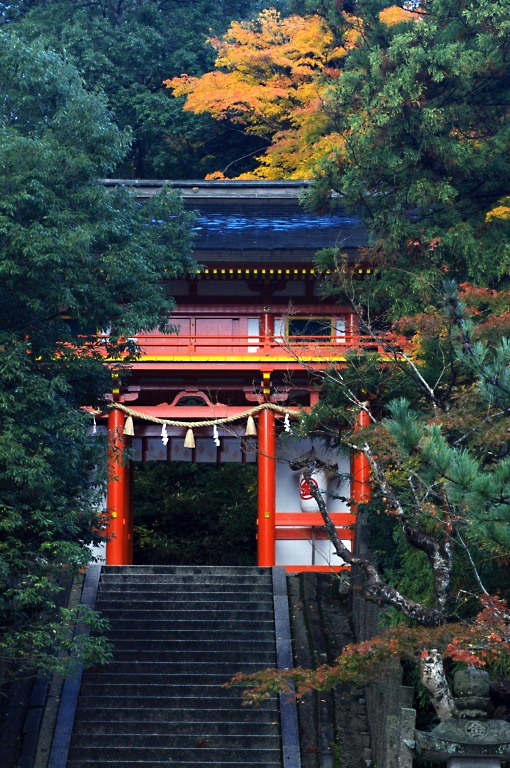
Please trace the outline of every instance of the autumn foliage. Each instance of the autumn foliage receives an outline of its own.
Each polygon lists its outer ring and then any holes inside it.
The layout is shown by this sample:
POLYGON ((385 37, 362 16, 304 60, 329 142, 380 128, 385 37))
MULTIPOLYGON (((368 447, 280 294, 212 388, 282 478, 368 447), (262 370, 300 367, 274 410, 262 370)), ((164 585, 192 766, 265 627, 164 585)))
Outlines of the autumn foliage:
MULTIPOLYGON (((186 74, 163 81, 175 96, 186 96, 184 110, 197 114, 207 112, 216 119, 232 121, 246 132, 267 140, 267 148, 257 159, 258 165, 252 173, 239 175, 235 178, 288 179, 310 178, 322 159, 342 157, 344 141, 328 108, 328 89, 341 75, 345 58, 362 34, 361 20, 343 13, 343 29, 334 30, 318 15, 282 17, 276 9, 266 9, 254 21, 242 22, 233 21, 225 36, 211 38, 208 42, 217 50, 216 69, 200 77, 192 77, 186 74)), ((398 7, 390 7, 381 12, 381 23, 388 26, 419 18, 417 14, 398 7)), ((208 178, 225 178, 224 172, 218 171, 208 178)))
POLYGON ((341 63, 346 54, 346 47, 337 45, 333 33, 325 21, 316 15, 304 17, 296 16, 284 18, 273 8, 261 13, 255 21, 232 23, 227 33, 221 38, 212 38, 208 41, 217 51, 216 70, 199 77, 184 75, 165 81, 175 96, 186 96, 184 110, 196 113, 207 112, 217 119, 231 121, 245 130, 266 140, 269 148, 258 159, 259 165, 252 177, 269 179, 284 178, 290 179, 309 178, 315 163, 326 154, 341 152, 342 138, 336 133, 324 106, 324 94, 328 84, 340 75, 341 63))
POLYGON ((243 696, 246 703, 259 703, 277 691, 294 692, 298 699, 312 689, 333 690, 338 684, 350 682, 358 686, 378 677, 390 658, 418 663, 428 656, 430 647, 439 649, 446 662, 454 662, 482 668, 489 664, 507 663, 510 658, 510 644, 508 640, 510 627, 510 614, 506 602, 499 597, 482 595, 480 599, 480 609, 474 621, 461 621, 446 623, 434 628, 412 627, 401 625, 381 633, 371 640, 345 646, 333 664, 324 664, 314 669, 295 668, 288 670, 271 669, 249 674, 237 674, 231 683, 244 686, 243 696))

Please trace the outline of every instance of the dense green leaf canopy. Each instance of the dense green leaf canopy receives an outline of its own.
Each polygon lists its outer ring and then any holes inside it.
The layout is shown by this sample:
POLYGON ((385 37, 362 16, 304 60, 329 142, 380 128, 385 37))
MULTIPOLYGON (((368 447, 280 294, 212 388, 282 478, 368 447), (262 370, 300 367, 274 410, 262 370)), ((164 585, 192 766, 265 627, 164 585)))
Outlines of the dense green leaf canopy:
POLYGON ((417 296, 405 296, 421 288, 420 301, 431 299, 431 286, 443 280, 445 272, 455 278, 493 286, 506 281, 510 263, 510 181, 510 22, 507 0, 426 0, 411 21, 388 25, 378 15, 385 2, 366 0, 356 6, 360 31, 357 43, 346 59, 344 74, 330 90, 328 107, 341 125, 346 142, 345 158, 337 165, 330 163, 318 170, 315 203, 337 191, 342 201, 363 215, 371 234, 373 261, 383 267, 392 267, 391 278, 385 282, 383 271, 380 294, 394 303, 395 313, 418 306, 417 296))
POLYGON ((87 346, 95 329, 109 329, 109 344, 113 347, 120 336, 134 336, 139 330, 166 326, 174 301, 165 293, 164 276, 184 273, 193 266, 190 256, 191 217, 182 211, 179 201, 166 192, 144 209, 122 189, 110 194, 98 180, 115 167, 128 150, 127 136, 112 123, 102 98, 86 90, 76 69, 37 43, 30 44, 7 31, 0 36, 0 264, 0 659, 17 658, 23 665, 46 663, 46 652, 63 639, 48 621, 53 599, 46 583, 57 568, 82 566, 91 556, 87 545, 101 534, 97 509, 102 483, 95 468, 103 464, 103 446, 91 433, 92 419, 81 406, 99 407, 112 382, 100 352, 87 346))
POLYGON ((116 124, 132 131, 132 147, 117 172, 124 178, 200 178, 215 168, 215 155, 220 155, 224 164, 250 151, 239 131, 219 126, 210 118, 189 116, 181 111, 181 100, 173 100, 163 85, 164 79, 182 72, 198 75, 211 68, 215 54, 205 40, 212 33, 220 33, 226 29, 231 19, 243 17, 250 7, 250 0, 196 0, 192 2, 177 0, 83 0, 79 2, 72 0, 34 0, 9 4, 8 16, 4 18, 6 25, 15 26, 19 34, 29 40, 41 40, 52 49, 61 53, 76 66, 90 88, 101 90, 106 94, 116 124))

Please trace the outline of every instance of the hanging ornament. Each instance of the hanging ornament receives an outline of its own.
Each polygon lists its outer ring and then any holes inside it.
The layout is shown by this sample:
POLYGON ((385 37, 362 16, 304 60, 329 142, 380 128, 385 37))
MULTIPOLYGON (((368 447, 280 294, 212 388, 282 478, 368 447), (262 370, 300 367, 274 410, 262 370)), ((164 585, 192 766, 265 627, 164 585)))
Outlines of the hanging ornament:
POLYGON ((124 426, 124 435, 127 436, 134 436, 134 429, 133 420, 131 416, 129 415, 126 420, 124 426))
POLYGON ((325 504, 327 504, 327 489, 328 479, 325 471, 321 468, 316 468, 311 475, 306 476, 304 471, 301 472, 299 482, 300 507, 302 512, 316 512, 321 510, 316 500, 311 491, 311 486, 320 493, 325 504))
POLYGON ((162 442, 165 446, 168 444, 169 440, 167 430, 167 426, 165 422, 162 426, 161 435, 162 442))
POLYGON ((188 428, 185 439, 184 443, 184 447, 192 449, 195 448, 195 443, 194 434, 192 428, 188 428))
POLYGON ((216 446, 219 447, 220 445, 220 441, 217 426, 215 423, 213 426, 213 440, 216 446))
POLYGON ((249 415, 247 420, 245 432, 245 436, 256 436, 257 434, 255 423, 253 416, 249 415))
POLYGON ((292 431, 290 423, 289 413, 285 413, 284 422, 284 428, 286 432, 291 433, 292 431))

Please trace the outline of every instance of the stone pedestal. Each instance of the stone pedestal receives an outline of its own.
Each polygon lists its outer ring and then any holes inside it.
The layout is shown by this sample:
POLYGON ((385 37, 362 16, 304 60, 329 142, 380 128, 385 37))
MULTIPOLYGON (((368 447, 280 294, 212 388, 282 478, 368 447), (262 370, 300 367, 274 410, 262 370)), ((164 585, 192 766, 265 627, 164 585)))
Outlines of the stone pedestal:
POLYGON ((476 758, 456 757, 448 760, 446 763, 447 768, 500 768, 501 764, 500 760, 496 758, 484 758, 480 757, 476 758))

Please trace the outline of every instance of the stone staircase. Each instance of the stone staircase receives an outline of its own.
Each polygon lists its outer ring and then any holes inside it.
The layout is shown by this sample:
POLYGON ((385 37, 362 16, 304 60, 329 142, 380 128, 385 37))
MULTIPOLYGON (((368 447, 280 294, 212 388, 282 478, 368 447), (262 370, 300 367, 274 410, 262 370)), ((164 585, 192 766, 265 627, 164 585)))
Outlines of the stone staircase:
POLYGON ((110 637, 114 645, 114 660, 101 670, 83 672, 66 768, 128 768, 139 764, 147 768, 174 765, 184 768, 194 766, 279 768, 283 766, 278 697, 257 707, 241 707, 239 689, 221 687, 238 671, 249 672, 277 664, 271 569, 251 567, 155 566, 111 566, 102 568, 96 607, 111 623, 110 637))

